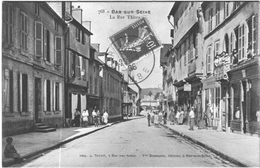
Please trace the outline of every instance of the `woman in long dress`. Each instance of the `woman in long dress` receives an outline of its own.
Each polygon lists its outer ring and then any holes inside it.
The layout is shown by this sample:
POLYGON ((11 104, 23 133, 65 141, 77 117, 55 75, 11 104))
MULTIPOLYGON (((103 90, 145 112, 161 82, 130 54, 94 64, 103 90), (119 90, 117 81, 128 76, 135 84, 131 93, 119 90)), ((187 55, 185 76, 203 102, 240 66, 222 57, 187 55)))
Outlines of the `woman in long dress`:
POLYGON ((155 112, 154 119, 155 126, 156 125, 160 124, 159 123, 159 118, 157 112, 155 112))
POLYGON ((88 118, 89 114, 88 116, 88 111, 87 111, 84 109, 81 116, 82 116, 82 127, 86 127, 88 123, 88 118))
POLYGON ((184 111, 182 107, 179 118, 179 124, 183 124, 184 115, 184 111))
POLYGON ((159 118, 159 123, 161 123, 163 118, 163 115, 161 111, 160 111, 158 116, 159 118))

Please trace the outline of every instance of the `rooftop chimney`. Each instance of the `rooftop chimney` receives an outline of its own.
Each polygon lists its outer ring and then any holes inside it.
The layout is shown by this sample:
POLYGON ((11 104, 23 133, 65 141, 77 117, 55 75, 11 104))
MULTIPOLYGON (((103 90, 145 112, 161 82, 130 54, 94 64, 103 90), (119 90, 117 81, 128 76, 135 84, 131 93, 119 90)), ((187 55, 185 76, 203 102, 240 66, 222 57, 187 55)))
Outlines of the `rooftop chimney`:
POLYGON ((72 5, 72 14, 73 18, 77 20, 81 25, 82 23, 82 11, 83 11, 80 7, 79 5, 78 8, 74 8, 72 5))

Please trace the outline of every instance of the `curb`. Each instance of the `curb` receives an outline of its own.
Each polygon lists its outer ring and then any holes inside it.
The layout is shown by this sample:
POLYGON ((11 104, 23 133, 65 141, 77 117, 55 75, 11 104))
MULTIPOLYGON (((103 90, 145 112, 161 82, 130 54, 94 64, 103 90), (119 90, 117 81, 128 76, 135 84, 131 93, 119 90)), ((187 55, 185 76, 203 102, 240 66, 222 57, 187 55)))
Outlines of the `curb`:
MULTIPOLYGON (((106 125, 104 126, 91 131, 77 136, 63 141, 61 141, 54 145, 50 147, 44 148, 39 150, 23 156, 21 157, 24 158, 28 159, 30 158, 46 151, 54 149, 59 147, 64 144, 65 144, 74 140, 90 134, 103 129, 111 126, 115 124, 117 124, 121 122, 122 121, 118 121, 113 123, 112 123, 108 125, 106 125)), ((14 159, 10 158, 8 158, 8 161, 4 161, 3 159, 2 165, 3 167, 7 167, 12 165, 15 164, 14 159)))
POLYGON ((184 134, 183 133, 173 129, 163 124, 159 124, 162 126, 166 128, 183 137, 203 147, 207 149, 221 157, 233 163, 239 165, 237 166, 246 167, 253 167, 249 165, 241 162, 236 159, 221 152, 215 149, 209 145, 206 145, 206 144, 191 137, 184 134))

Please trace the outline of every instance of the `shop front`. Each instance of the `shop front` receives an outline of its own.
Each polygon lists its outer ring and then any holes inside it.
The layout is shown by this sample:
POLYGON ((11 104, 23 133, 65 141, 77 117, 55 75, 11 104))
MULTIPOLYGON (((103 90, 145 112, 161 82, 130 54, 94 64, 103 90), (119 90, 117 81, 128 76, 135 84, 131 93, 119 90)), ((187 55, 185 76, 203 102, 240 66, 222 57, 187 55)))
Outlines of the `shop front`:
POLYGON ((257 60, 251 60, 248 62, 241 66, 233 68, 228 74, 230 81, 230 85, 231 107, 231 123, 230 128, 233 132, 235 131, 243 133, 247 133, 254 134, 258 132, 257 127, 257 118, 256 113, 260 108, 260 81, 259 66, 257 60))
POLYGON ((203 86, 203 101, 204 99, 203 106, 203 112, 205 113, 208 108, 211 112, 211 121, 210 126, 212 126, 214 130, 221 126, 221 106, 220 102, 221 94, 220 89, 221 91, 221 86, 219 82, 217 81, 216 80, 215 76, 212 76, 202 80, 203 86))

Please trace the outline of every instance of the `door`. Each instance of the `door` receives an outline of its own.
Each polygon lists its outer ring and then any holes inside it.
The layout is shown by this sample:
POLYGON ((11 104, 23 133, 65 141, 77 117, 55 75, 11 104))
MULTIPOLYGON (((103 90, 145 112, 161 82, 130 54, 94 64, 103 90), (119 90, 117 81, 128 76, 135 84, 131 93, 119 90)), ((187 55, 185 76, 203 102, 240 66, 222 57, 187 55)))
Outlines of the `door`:
POLYGON ((40 110, 41 112, 41 79, 39 78, 35 78, 35 109, 34 107, 35 111, 35 120, 36 122, 40 122, 39 115, 40 110))

